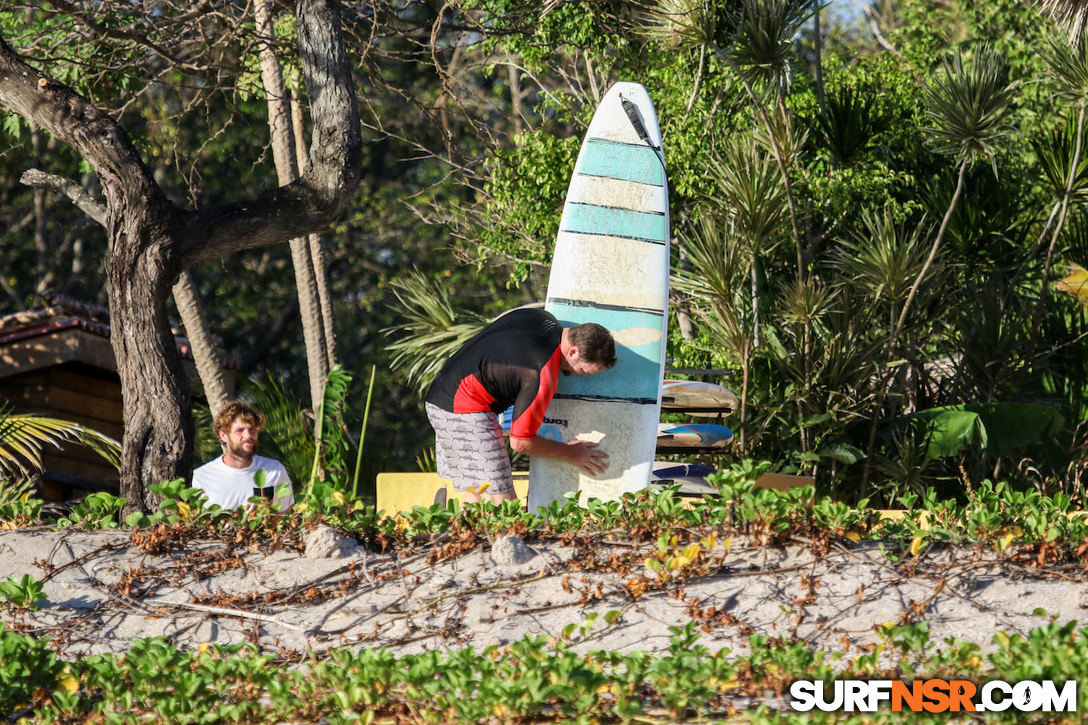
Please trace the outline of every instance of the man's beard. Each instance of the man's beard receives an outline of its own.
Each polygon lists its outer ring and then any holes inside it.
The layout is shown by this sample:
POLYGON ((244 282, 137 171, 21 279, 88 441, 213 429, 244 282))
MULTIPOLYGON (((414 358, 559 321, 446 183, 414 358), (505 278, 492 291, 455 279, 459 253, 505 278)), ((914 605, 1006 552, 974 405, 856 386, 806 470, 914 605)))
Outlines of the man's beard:
POLYGON ((228 447, 229 452, 234 457, 247 460, 252 459, 255 454, 256 445, 251 449, 247 450, 243 443, 238 447, 228 447))

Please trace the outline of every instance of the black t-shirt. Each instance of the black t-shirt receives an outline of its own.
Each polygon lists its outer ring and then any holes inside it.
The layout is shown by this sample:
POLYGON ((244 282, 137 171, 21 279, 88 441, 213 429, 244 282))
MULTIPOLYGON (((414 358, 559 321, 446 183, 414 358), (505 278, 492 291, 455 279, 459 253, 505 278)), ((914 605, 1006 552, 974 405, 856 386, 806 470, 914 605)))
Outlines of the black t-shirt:
POLYGON ((503 315, 467 342, 464 347, 449 359, 434 381, 426 397, 427 402, 452 413, 500 412, 513 405, 514 412, 510 435, 515 438, 533 438, 542 421, 545 411, 555 392, 560 368, 560 345, 562 329, 555 316, 541 309, 518 309, 503 315))

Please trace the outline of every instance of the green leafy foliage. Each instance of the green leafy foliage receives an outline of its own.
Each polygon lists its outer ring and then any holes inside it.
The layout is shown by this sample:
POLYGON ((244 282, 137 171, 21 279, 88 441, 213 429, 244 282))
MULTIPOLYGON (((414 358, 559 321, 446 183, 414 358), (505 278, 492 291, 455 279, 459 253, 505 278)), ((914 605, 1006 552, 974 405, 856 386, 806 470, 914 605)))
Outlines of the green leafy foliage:
POLYGON ((802 0, 742 0, 734 21, 732 55, 744 73, 751 81, 779 85, 787 82, 786 76, 792 66, 795 36, 812 11, 812 5, 802 0))
POLYGON ((931 125, 926 131, 933 145, 940 151, 958 158, 969 158, 977 156, 992 156, 997 149, 995 144, 1012 130, 1008 120, 1007 110, 1014 97, 1015 85, 1009 82, 1007 66, 1002 58, 984 47, 970 62, 958 54, 945 63, 944 71, 928 88, 926 98, 926 114, 931 125))
POLYGON ((37 603, 46 597, 44 593, 42 583, 36 580, 29 574, 25 574, 19 579, 11 577, 0 583, 0 595, 6 600, 7 604, 17 609, 32 610, 37 609, 37 603))
POLYGON ((28 525, 37 520, 41 514, 44 501, 35 497, 36 488, 30 480, 20 480, 0 479, 0 528, 14 528, 28 525))
MULTIPOLYGON (((0 706, 45 721, 86 719, 105 712, 121 719, 151 714, 183 723, 205 719, 345 720, 385 716, 408 709, 424 720, 468 722, 559 717, 568 720, 667 716, 671 720, 724 717, 736 701, 787 687, 792 680, 843 677, 921 678, 950 673, 977 679, 1069 679, 1083 675, 1085 630, 1050 620, 1025 636, 997 634, 994 653, 982 657, 976 644, 951 639, 936 647, 925 621, 890 621, 876 631, 883 645, 850 661, 812 649, 803 641, 752 635, 747 655, 710 650, 699 642, 694 623, 672 629, 668 649, 658 654, 583 649, 596 633, 623 623, 623 609, 585 615, 544 638, 528 636, 505 646, 396 656, 387 650, 332 649, 309 657, 304 667, 279 664, 249 646, 201 645, 194 653, 180 650, 159 638, 136 640, 125 656, 99 655, 58 663, 45 641, 0 629, 0 706)), ((901 497, 907 514, 898 520, 884 519, 864 501, 853 507, 805 487, 783 491, 758 489, 754 481, 772 465, 747 459, 713 476, 719 497, 681 498, 677 487, 626 495, 619 501, 590 500, 584 509, 571 498, 531 513, 515 502, 421 507, 389 519, 356 501, 350 505, 331 483, 283 517, 260 505, 252 511, 200 513, 200 502, 180 480, 158 487, 165 511, 147 523, 191 538, 203 527, 230 527, 231 537, 250 536, 256 545, 320 518, 370 544, 404 549, 447 532, 468 543, 515 529, 527 537, 573 533, 648 543, 651 553, 645 565, 651 574, 627 582, 632 597, 718 573, 731 539, 742 536, 766 545, 810 536, 815 546, 877 540, 891 559, 910 560, 943 543, 985 543, 1010 559, 1084 564, 1088 522, 1076 515, 1071 497, 1018 491, 1006 484, 985 482, 969 494, 966 505, 938 498, 935 491, 901 497)), ((0 592, 17 607, 32 607, 42 597, 41 584, 28 575, 0 584, 0 592)))
POLYGON ((127 499, 114 496, 106 492, 97 492, 88 495, 74 507, 68 516, 58 520, 58 527, 74 526, 90 530, 119 527, 119 514, 127 499))
POLYGON ((327 376, 317 414, 304 410, 299 400, 286 385, 270 376, 252 382, 254 403, 265 416, 266 423, 262 433, 262 444, 267 455, 283 463, 297 492, 307 491, 312 480, 333 480, 339 482, 350 480, 355 468, 357 445, 348 427, 354 423, 349 414, 348 401, 352 380, 351 374, 337 366, 327 376))
POLYGON ((488 320, 480 315, 455 311, 451 302, 451 296, 444 284, 429 279, 417 269, 407 277, 392 284, 406 321, 381 332, 399 338, 385 347, 392 355, 391 364, 393 368, 401 370, 408 383, 414 387, 422 397, 448 358, 487 324, 488 320))
POLYGON ((330 477, 340 480, 346 480, 349 476, 349 456, 351 444, 350 434, 347 429, 345 419, 347 394, 353 377, 345 370, 337 366, 331 370, 326 379, 322 397, 316 416, 317 425, 314 434, 314 451, 310 475, 304 480, 311 482, 317 479, 330 477))
MULTIPOLYGON (((304 667, 277 664, 247 646, 202 646, 198 652, 182 651, 158 638, 136 640, 127 654, 86 656, 68 664, 57 661, 46 642, 0 628, 0 707, 13 713, 33 709, 35 722, 107 717, 128 720, 150 715, 177 722, 279 720, 344 722, 385 718, 406 710, 423 722, 471 722, 558 719, 576 722, 717 719, 735 712, 735 704, 785 690, 794 679, 827 680, 834 677, 920 679, 952 672, 979 681, 994 679, 1010 681, 1050 679, 1060 683, 1085 676, 1087 631, 1073 622, 1043 624, 1025 636, 996 634, 996 651, 981 658, 977 645, 953 638, 934 647, 926 623, 886 624, 877 632, 884 643, 874 652, 843 663, 841 655, 813 651, 803 643, 752 635, 747 654, 708 650, 692 626, 673 627, 667 651, 655 655, 635 650, 621 653, 595 649, 579 654, 562 639, 526 636, 505 646, 397 656, 386 650, 336 648, 310 658, 304 667), (894 655, 891 669, 876 669, 882 649, 894 655)), ((778 713, 764 703, 747 714, 755 722, 812 722, 810 715, 778 713)), ((901 722, 901 714, 880 710, 866 717, 871 723, 901 722)), ((915 722, 941 723, 946 715, 917 713, 915 722)), ((569 630, 572 636, 594 623, 589 620, 569 630)), ((1080 690, 1078 709, 1088 700, 1080 690)))
POLYGON ((893 433, 898 427, 921 423, 923 427, 919 434, 927 441, 927 457, 932 458, 954 456, 975 445, 984 450, 997 451, 1010 448, 1021 448, 1041 445, 1049 441, 1063 428, 1064 420, 1058 409, 1045 405, 1024 403, 992 403, 950 406, 922 411, 892 422, 888 430, 893 433))
POLYGON ((183 478, 151 486, 151 490, 160 497, 159 509, 149 514, 134 512, 125 517, 125 524, 131 527, 144 528, 161 524, 174 524, 197 517, 203 510, 207 495, 201 490, 187 485, 183 478))
POLYGON ((562 205, 581 140, 572 135, 559 136, 548 131, 534 131, 526 134, 514 149, 497 152, 491 160, 489 179, 485 188, 488 198, 479 229, 481 245, 489 252, 507 257, 516 262, 515 279, 525 279, 533 265, 545 265, 550 258, 550 250, 557 233, 562 205))
MULTIPOLYGON (((664 134, 678 277, 673 303, 694 326, 688 340, 672 329, 668 350, 675 360, 738 371, 724 380, 746 401, 735 421, 737 455, 769 458, 817 477, 819 488, 855 501, 878 491, 887 500, 937 484, 950 495, 1029 459, 1048 491, 1075 489, 1085 450, 1074 427, 1084 402, 1085 319, 1049 297, 1046 240, 1054 232, 1051 208, 1074 163, 1076 109, 1084 95, 1085 42, 1061 42, 1030 3, 899 0, 879 7, 880 43, 822 10, 819 44, 808 1, 580 3, 474 0, 443 11, 421 3, 375 9, 368 31, 346 34, 364 63, 356 74, 367 136, 359 203, 327 237, 342 349, 384 370, 393 357, 408 386, 385 380, 373 422, 390 445, 368 449, 369 467, 408 468, 429 443, 417 395, 466 329, 501 308, 539 297, 564 194, 586 121, 605 88, 615 80, 639 79, 651 91, 664 134), (1012 453, 976 447, 914 465, 925 441, 846 439, 849 425, 891 420, 940 407, 1042 401, 1062 409, 1067 425, 1054 438, 1065 450, 1029 445, 1012 453), (421 281, 447 295, 443 309, 422 310, 411 288, 398 285, 416 263, 421 281), (992 168, 969 169, 957 203, 955 168, 943 154, 984 156, 992 168), (390 351, 375 342, 403 320, 418 326, 390 351), (890 334, 914 280, 917 285, 899 335, 890 334), (930 244, 938 253, 924 275, 919 261, 930 244), (943 241, 932 234, 946 212, 951 214, 943 241)), ((69 11, 35 8, 0 11, 0 26, 8 43, 121 119, 169 196, 193 205, 244 198, 274 185, 272 170, 251 130, 266 123, 247 5, 230 5, 208 18, 177 1, 143 17, 116 7, 102 10, 94 31, 69 11)), ((50 200, 49 213, 35 218, 36 192, 18 183, 18 173, 33 166, 76 179, 88 172, 85 162, 9 115, 1 173, 12 193, 0 213, 0 259, 14 309, 29 304, 44 277, 67 289, 100 296, 104 271, 84 262, 102 257, 103 234, 83 227, 68 202, 50 200), (57 254, 39 254, 40 235, 57 254)), ((303 378, 288 299, 294 285, 282 255, 269 249, 195 271, 227 350, 245 355, 244 370, 272 369, 284 401, 303 378)), ((319 423, 291 413, 277 442, 296 484, 338 467, 346 454, 324 438, 307 448, 319 423)), ((1075 169, 1075 192, 1053 261, 1072 261, 1084 246, 1080 171, 1075 169)), ((277 13, 275 36, 290 88, 299 88, 292 15, 277 13)))
POLYGON ((874 139, 883 129, 886 122, 879 114, 875 97, 846 86, 828 95, 825 100, 826 113, 817 117, 817 128, 833 162, 842 165, 849 164, 870 148, 874 139))
POLYGON ((58 686, 58 679, 65 665, 57 659, 47 640, 33 638, 10 630, 0 624, 0 711, 7 713, 18 713, 40 704, 48 694, 58 686))

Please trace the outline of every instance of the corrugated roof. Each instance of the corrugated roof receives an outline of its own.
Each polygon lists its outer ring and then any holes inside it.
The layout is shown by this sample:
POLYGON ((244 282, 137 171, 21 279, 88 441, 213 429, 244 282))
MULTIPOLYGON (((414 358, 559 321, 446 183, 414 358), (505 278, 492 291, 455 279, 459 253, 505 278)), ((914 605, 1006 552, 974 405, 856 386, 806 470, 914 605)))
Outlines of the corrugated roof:
MULTIPOLYGON (((76 329, 106 339, 110 338, 109 311, 100 306, 54 295, 49 298, 50 306, 15 313, 0 317, 0 346, 37 337, 53 335, 68 330, 76 329)), ((193 356, 189 340, 176 325, 172 325, 178 351, 184 360, 193 361, 193 356)), ((237 368, 237 361, 232 358, 222 357, 225 368, 237 368)))

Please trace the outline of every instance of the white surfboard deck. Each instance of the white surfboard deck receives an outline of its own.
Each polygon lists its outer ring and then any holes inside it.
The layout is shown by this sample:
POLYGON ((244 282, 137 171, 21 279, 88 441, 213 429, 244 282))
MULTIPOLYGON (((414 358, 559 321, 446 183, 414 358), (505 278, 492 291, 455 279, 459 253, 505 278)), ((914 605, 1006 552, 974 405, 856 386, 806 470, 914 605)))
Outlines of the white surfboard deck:
POLYGON ((718 384, 697 381, 663 380, 662 407, 666 409, 681 411, 697 416, 710 416, 727 415, 733 412, 739 406, 739 400, 734 392, 718 384))
POLYGON ((608 456, 608 470, 596 476, 583 475, 578 468, 556 459, 531 459, 528 507, 531 512, 577 490, 582 504, 590 497, 611 500, 648 486, 657 436, 666 343, 669 260, 668 190, 659 127, 653 105, 644 87, 634 83, 617 83, 603 97, 586 134, 568 190, 553 257, 545 307, 566 327, 594 321, 610 329, 617 342, 617 363, 613 369, 591 376, 562 377, 538 435, 563 442, 578 439, 595 441, 608 456), (641 138, 621 102, 621 97, 634 104, 650 144, 641 138))

